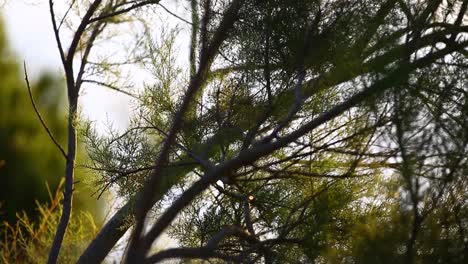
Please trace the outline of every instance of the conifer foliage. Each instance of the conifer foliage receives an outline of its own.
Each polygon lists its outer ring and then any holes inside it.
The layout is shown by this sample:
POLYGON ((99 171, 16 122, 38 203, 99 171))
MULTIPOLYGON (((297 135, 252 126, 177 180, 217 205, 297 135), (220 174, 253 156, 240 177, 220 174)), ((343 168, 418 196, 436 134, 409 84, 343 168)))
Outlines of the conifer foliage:
MULTIPOLYGON (((100 263, 131 226, 131 233, 122 258, 125 263, 155 263, 169 259, 257 263, 462 263, 468 259, 467 186, 468 117, 467 87, 468 21, 466 0, 401 1, 397 0, 305 0, 291 1, 195 0, 180 2, 190 13, 175 15, 162 0, 95 0, 82 3, 70 2, 70 9, 77 11, 72 24, 73 38, 66 44, 61 34, 61 20, 50 1, 52 19, 66 79, 70 104, 69 147, 78 135, 74 121, 81 88, 101 85, 133 97, 135 113, 126 132, 110 130, 107 136, 98 134, 91 124, 83 124, 80 134, 91 160, 88 167, 99 172, 99 191, 114 189, 125 201, 99 232, 80 257, 78 263, 100 263), (180 22, 179 27, 172 27, 160 20, 156 27, 153 19, 168 11, 180 22), (174 248, 154 248, 164 233, 177 242, 174 248), (114 57, 107 54, 114 43, 125 43, 124 53, 114 57), (137 69, 147 72, 139 90, 127 89, 138 85, 137 69), (123 35, 128 26, 134 30, 135 39, 123 35), (185 41, 180 52, 176 42, 183 33, 185 41), (180 63, 180 54, 188 54, 185 63, 180 63)), ((64 210, 48 263, 55 263, 70 211, 64 210)), ((72 200, 73 172, 67 169, 64 209, 72 200)), ((74 155, 68 147, 69 166, 73 167, 74 155)))

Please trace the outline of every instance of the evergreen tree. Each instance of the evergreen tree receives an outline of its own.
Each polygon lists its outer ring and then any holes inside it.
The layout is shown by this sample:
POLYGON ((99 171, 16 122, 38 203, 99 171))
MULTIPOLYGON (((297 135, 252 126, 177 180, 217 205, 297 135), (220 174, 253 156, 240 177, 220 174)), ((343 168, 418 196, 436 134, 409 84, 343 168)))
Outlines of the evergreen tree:
POLYGON ((70 218, 73 195, 77 108, 81 89, 91 84, 104 86, 135 97, 136 113, 125 132, 113 131, 100 136, 89 123, 82 131, 90 160, 88 167, 99 172, 99 192, 113 187, 125 201, 79 258, 78 263, 100 263, 129 228, 133 226, 124 257, 125 263, 154 263, 169 259, 208 259, 218 262, 277 263, 424 263, 465 263, 467 250, 466 185, 468 132, 466 77, 468 34, 466 14, 468 1, 400 1, 396 0, 264 1, 220 0, 190 1, 191 21, 181 20, 191 27, 187 69, 177 66, 175 49, 176 31, 164 29, 156 38, 151 24, 144 21, 158 14, 159 1, 93 0, 80 5, 70 2, 70 10, 77 10, 75 18, 67 12, 63 20, 69 25, 78 20, 70 42, 63 41, 60 28, 62 17, 56 15, 51 1, 51 15, 65 75, 69 102, 68 145, 64 208, 49 257, 49 263, 56 263, 70 218), (141 66, 152 75, 137 95, 124 88, 123 76, 132 80, 133 67, 141 66), (179 242, 178 247, 158 250, 152 246, 165 233, 179 242), (121 42, 127 43, 125 56, 106 56, 110 49, 101 48, 121 42), (135 41, 129 42, 114 30, 125 25, 137 31, 135 41), (155 4, 156 14, 143 7, 155 4))

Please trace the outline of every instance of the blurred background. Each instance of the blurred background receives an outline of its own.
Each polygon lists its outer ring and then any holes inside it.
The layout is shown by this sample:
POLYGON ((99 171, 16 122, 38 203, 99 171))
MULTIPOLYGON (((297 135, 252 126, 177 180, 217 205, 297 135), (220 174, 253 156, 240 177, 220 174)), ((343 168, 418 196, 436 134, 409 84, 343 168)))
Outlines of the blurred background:
MULTIPOLYGON (((55 192, 64 173, 65 162, 60 152, 50 139, 35 113, 29 97, 24 75, 23 62, 26 64, 35 102, 45 121, 62 146, 66 146, 66 113, 67 107, 65 86, 61 71, 61 66, 51 26, 47 1, 16 1, 0 1, 0 151, 0 223, 5 221, 13 225, 17 220, 17 215, 25 212, 34 222, 39 216, 36 203, 44 204, 51 201, 50 194, 55 192)), ((128 119, 129 111, 121 106, 127 104, 127 99, 102 88, 97 87, 82 94, 83 117, 96 121, 97 128, 104 127, 102 120, 112 119, 117 127, 124 127, 128 119)), ((92 171, 78 167, 76 173, 77 184, 74 205, 76 210, 85 210, 91 212, 97 220, 102 220, 104 213, 104 199, 98 200, 94 192, 92 171)), ((83 164, 85 156, 84 147, 78 153, 78 164, 83 164)), ((58 2, 56 8, 61 8, 58 2)))
MULTIPOLYGON (((61 63, 51 23, 48 0, 0 0, 0 238, 0 263, 44 263, 54 234, 60 211, 54 206, 56 195, 60 182, 64 175, 65 161, 60 152, 47 134, 36 114, 30 100, 26 83, 23 62, 26 66, 36 105, 48 126, 62 146, 66 146, 67 107, 66 92, 61 63), (34 239, 21 241, 16 235, 18 230, 27 230, 26 236, 34 239), (13 241, 18 242, 18 246, 11 246, 13 241), (26 215, 31 222, 24 220, 26 215), (46 225, 46 232, 41 228, 46 225), (50 220, 49 214, 54 214, 50 220)), ((76 177, 72 221, 67 232, 71 234, 66 240, 61 255, 61 261, 65 263, 74 262, 90 240, 94 238, 97 227, 122 203, 113 192, 107 192, 99 200, 95 185, 96 174, 83 166, 86 162, 86 152, 83 144, 79 144, 76 177)), ((109 133, 109 126, 118 131, 124 130, 128 125, 132 113, 130 97, 102 87, 90 85, 80 92, 79 117, 90 122, 99 134, 109 133)), ((67 11, 66 1, 54 1, 56 14, 63 14, 67 11)), ((108 256, 109 263, 123 252, 118 245, 116 250, 108 256)), ((178 20, 166 13, 162 13, 164 23, 170 23, 178 20)), ((188 52, 185 48, 179 58, 181 65, 186 63, 188 52)), ((66 43, 71 38, 64 27, 61 36, 66 43)), ((185 39, 180 43, 187 43, 190 34, 185 34, 185 39)), ((175 3, 170 2, 171 10, 177 10, 175 3)), ((169 243, 163 239, 162 244, 169 243)))

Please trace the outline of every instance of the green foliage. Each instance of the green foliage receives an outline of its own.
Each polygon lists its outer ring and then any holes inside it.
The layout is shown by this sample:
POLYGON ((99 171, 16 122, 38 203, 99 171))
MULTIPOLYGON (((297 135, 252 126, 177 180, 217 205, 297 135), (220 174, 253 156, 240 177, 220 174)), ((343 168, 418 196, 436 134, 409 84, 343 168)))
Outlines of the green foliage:
MULTIPOLYGON (((48 204, 36 202, 38 215, 36 220, 30 219, 26 213, 18 213, 16 223, 12 224, 4 221, 0 226, 0 261, 5 264, 12 263, 38 264, 42 263, 46 263, 49 251, 61 214, 61 205, 63 198, 62 192, 58 191, 54 194, 50 193, 50 200, 48 204)), ((59 263, 71 263, 75 262, 88 243, 93 239, 98 230, 98 226, 95 224, 93 215, 85 211, 81 211, 74 215, 68 227, 63 247, 59 259, 59 263)))
MULTIPOLYGON (((221 48, 211 51, 217 55, 205 79, 185 76, 174 60, 175 34, 163 34, 160 41, 149 36, 139 43, 138 61, 151 73, 154 81, 147 83, 137 98, 135 114, 127 131, 119 132, 111 128, 106 135, 99 135, 89 126, 83 129, 90 159, 89 167, 102 173, 99 182, 101 191, 115 186, 120 196, 133 203, 150 175, 157 175, 154 193, 145 198, 155 201, 152 212, 144 222, 157 221, 157 228, 170 226, 167 233, 183 247, 209 249, 210 253, 237 258, 241 261, 251 263, 461 263, 467 260, 467 186, 466 181, 468 149, 466 74, 466 25, 460 12, 462 26, 452 24, 451 16, 457 14, 457 7, 432 9, 433 1, 410 2, 390 0, 340 1, 246 1, 221 48), (180 123, 173 124, 188 84, 198 89, 180 123), (179 128, 165 158, 157 159, 172 127, 179 128), (164 161, 159 164, 161 171, 154 171, 154 159, 164 161), (462 49, 438 56, 452 47, 462 49), (453 14, 439 17, 441 11, 453 14), (453 31, 463 32, 454 38, 453 31)), ((212 7, 200 3, 200 9, 210 16, 200 18, 201 43, 192 42, 192 52, 200 54, 200 62, 204 62, 205 39, 215 38, 216 27, 230 1, 217 1, 212 7)))

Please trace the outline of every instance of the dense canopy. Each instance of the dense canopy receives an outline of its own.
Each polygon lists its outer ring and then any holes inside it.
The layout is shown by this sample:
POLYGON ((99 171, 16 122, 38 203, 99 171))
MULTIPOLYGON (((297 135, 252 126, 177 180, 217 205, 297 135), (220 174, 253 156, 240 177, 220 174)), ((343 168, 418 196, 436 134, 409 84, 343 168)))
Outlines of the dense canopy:
MULTIPOLYGON (((57 24, 60 20, 52 13, 68 88, 71 120, 69 130, 72 139, 77 135, 73 121, 81 88, 98 84, 134 97, 135 114, 125 132, 110 129, 107 135, 98 134, 91 124, 82 124, 80 131, 90 159, 87 167, 99 172, 99 191, 115 190, 126 203, 114 214, 79 259, 78 263, 99 263, 131 226, 132 232, 122 258, 128 263, 154 263, 168 259, 209 259, 214 262, 279 263, 462 263, 468 260, 467 156, 468 142, 467 62, 468 30, 467 1, 337 0, 259 1, 195 0, 180 2, 190 13, 174 14, 160 1, 95 0, 81 5, 70 4, 80 19, 71 42, 63 44, 57 24), (178 28, 154 26, 152 19, 165 10, 182 21, 178 28), (114 43, 127 40, 123 56, 106 56, 105 46, 114 43), (164 233, 176 242, 176 248, 154 248, 164 233), (188 50, 187 63, 180 64, 179 39, 188 50), (121 36, 128 25, 136 32, 133 40, 121 36), (143 68, 149 76, 142 82, 133 71, 143 68), (126 89, 140 85, 140 90, 126 89)), ((49 262, 53 263, 60 246, 60 235, 58 231, 49 262)), ((65 200, 71 203, 72 173, 67 178, 65 200)), ((73 153, 68 166, 73 168, 73 153)))

